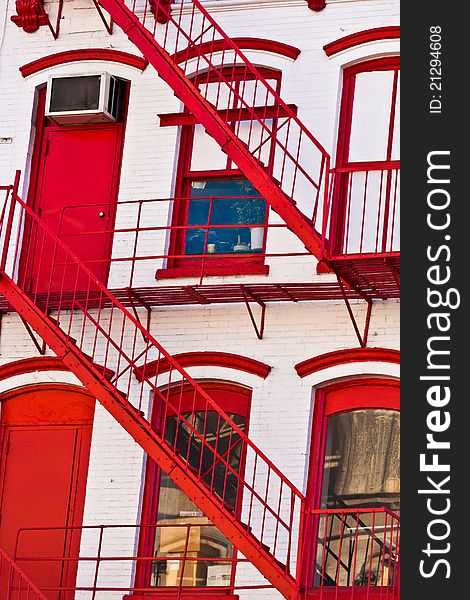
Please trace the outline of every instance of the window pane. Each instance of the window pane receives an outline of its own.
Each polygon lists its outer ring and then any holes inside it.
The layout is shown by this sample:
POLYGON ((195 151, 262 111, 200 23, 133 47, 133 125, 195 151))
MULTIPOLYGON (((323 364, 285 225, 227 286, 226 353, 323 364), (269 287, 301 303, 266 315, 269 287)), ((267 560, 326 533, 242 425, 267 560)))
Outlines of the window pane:
POLYGON ((192 171, 198 171, 219 170, 226 169, 227 165, 227 155, 221 149, 215 140, 204 130, 203 126, 198 124, 194 126, 194 138, 190 169, 192 171))
MULTIPOLYGON (((181 579, 185 587, 230 586, 231 562, 216 560, 230 558, 233 554, 233 546, 186 495, 162 471, 159 484, 158 497, 157 524, 162 526, 156 529, 155 555, 162 559, 152 563, 151 586, 178 586, 181 579), (182 558, 186 554, 187 559, 183 569, 182 558)), ((194 435, 188 425, 175 417, 168 417, 165 438, 194 469, 205 474, 205 482, 230 506, 235 507, 238 488, 237 478, 222 461, 217 461, 213 452, 202 444, 201 439, 194 435)), ((217 445, 217 454, 225 456, 226 461, 235 472, 239 472, 241 456, 240 437, 216 412, 202 412, 188 413, 183 416, 213 449, 217 445)), ((245 419, 235 414, 228 415, 243 431, 245 427, 245 419)))
POLYGON ((400 491, 399 436, 400 428, 399 413, 391 410, 369 410, 352 411, 330 416, 328 420, 327 442, 325 454, 322 496, 322 507, 330 508, 345 507, 386 507, 397 512, 400 506, 400 491))
POLYGON ((393 136, 392 147, 391 160, 400 160, 400 72, 398 72, 397 91, 396 103, 395 110, 395 116, 393 136))
POLYGON ((387 152, 394 70, 358 73, 356 76, 349 153, 349 162, 373 161, 386 160, 387 152))
POLYGON ((272 131, 273 120, 267 118, 264 123, 266 128, 261 125, 261 123, 254 121, 242 121, 237 123, 235 131, 237 136, 247 145, 251 153, 266 167, 269 163, 270 155, 273 144, 273 139, 269 132, 272 131))
MULTIPOLYGON (((192 183, 191 198, 188 215, 188 225, 251 225, 264 224, 266 219, 266 201, 260 197, 250 182, 244 179, 230 180, 196 181, 192 183), (212 208, 209 220, 210 204, 212 199, 212 208)), ((210 227, 206 238, 206 229, 202 228, 189 229, 186 235, 185 254, 204 254, 205 243, 207 254, 244 253, 259 253, 263 249, 264 229, 259 227, 210 227)))
POLYGON ((321 512, 318 519, 317 547, 314 586, 392 586, 396 583, 399 522, 397 517, 383 510, 384 506, 397 514, 400 506, 399 455, 399 413, 395 411, 369 409, 341 413, 329 417, 325 452, 322 495, 322 508, 335 510, 321 512))

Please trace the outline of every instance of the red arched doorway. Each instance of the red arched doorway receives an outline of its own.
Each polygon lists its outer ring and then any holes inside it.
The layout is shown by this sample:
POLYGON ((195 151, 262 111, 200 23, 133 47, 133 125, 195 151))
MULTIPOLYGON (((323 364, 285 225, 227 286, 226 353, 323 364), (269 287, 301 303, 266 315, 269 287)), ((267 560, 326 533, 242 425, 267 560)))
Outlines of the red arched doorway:
MULTIPOLYGON (((39 385, 17 389, 0 396, 1 407, 0 430, 0 544, 11 556, 26 557, 69 557, 78 555, 80 540, 79 531, 68 535, 62 528, 82 525, 83 513, 95 401, 86 391, 71 386, 56 384, 52 385, 39 385), (58 528, 52 531, 31 531, 31 528, 58 528)), ((22 562, 19 558, 18 563, 40 590, 74 585, 77 566, 75 562, 22 562)), ((68 596, 51 591, 46 593, 49 600, 63 600, 68 596)), ((7 573, 0 573, 0 597, 6 585, 7 573)))
POLYGON ((328 597, 328 592, 350 599, 352 592, 357 600, 376 596, 394 598, 398 587, 398 568, 400 489, 399 449, 400 445, 399 412, 399 384, 398 380, 373 378, 344 381, 316 391, 307 496, 310 517, 307 521, 304 540, 304 584, 308 591, 307 598, 328 597))

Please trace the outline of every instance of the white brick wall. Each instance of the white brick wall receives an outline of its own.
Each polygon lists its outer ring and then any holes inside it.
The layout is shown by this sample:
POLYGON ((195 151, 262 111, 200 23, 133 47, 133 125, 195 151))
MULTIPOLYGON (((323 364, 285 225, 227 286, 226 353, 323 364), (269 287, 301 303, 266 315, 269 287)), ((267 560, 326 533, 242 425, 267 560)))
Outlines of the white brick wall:
MULTIPOLYGON (((256 338, 244 306, 217 306, 206 308, 179 308, 154 311, 151 331, 171 353, 194 351, 219 351, 240 354, 268 363, 273 368, 265 380, 252 375, 226 368, 214 367, 195 367, 187 369, 190 375, 199 379, 223 379, 249 386, 253 390, 250 420, 250 437, 301 491, 305 491, 307 462, 313 406, 313 393, 316 386, 347 377, 374 375, 398 377, 398 366, 385 363, 359 363, 337 366, 300 380, 293 367, 296 363, 321 353, 358 346, 345 306, 339 302, 281 304, 267 306, 265 338, 261 341, 256 338)), ((145 458, 142 451, 99 405, 96 409, 84 519, 84 524, 130 524, 138 522, 141 500, 145 458)), ((398 348, 399 302, 386 301, 374 303, 369 336, 369 347, 398 348)), ((6 316, 3 321, 0 351, 2 362, 34 354, 33 347, 14 316, 6 316)), ((45 381, 74 381, 73 376, 59 373, 41 373, 3 382, 1 391, 32 382, 45 381)), ((109 539, 105 549, 109 553, 133 555, 137 539, 129 532, 124 532, 123 536, 109 539)), ((82 554, 92 555, 96 544, 96 532, 87 532, 83 539, 82 554)), ((250 569, 242 568, 240 572, 241 581, 253 581, 254 575, 250 569)), ((364 306, 358 302, 353 306, 360 323, 365 315, 364 306)), ((90 580, 84 565, 79 572, 82 583, 90 580)), ((257 597, 270 598, 279 597, 273 592, 257 592, 257 597)), ((128 572, 121 564, 120 576, 128 572)), ((247 593, 241 595, 248 600, 251 596, 247 593)))
MULTIPOLYGON (((153 312, 151 331, 171 353, 211 350, 236 353, 265 362, 273 368, 266 380, 230 369, 213 367, 190 368, 188 373, 197 378, 217 378, 246 384, 253 390, 249 437, 304 491, 312 411, 313 389, 327 381, 351 376, 372 375, 398 376, 398 366, 384 363, 359 363, 334 367, 300 380, 293 365, 307 358, 330 351, 358 346, 345 306, 340 301, 291 304, 274 304, 267 307, 264 340, 257 340, 245 308, 235 305, 159 309, 153 312)), ((51 73, 58 74, 106 70, 131 81, 131 94, 125 140, 119 200, 142 198, 171 197, 174 189, 174 168, 178 141, 176 128, 160 128, 156 114, 180 110, 179 102, 150 66, 143 72, 116 63, 71 63, 22 79, 18 67, 50 53, 79 48, 110 48, 137 53, 119 29, 111 38, 103 29, 89 0, 66 0, 59 39, 54 42, 46 27, 28 36, 9 21, 15 2, 7 1, 5 28, 0 9, 0 137, 13 137, 13 144, 0 145, 0 185, 11 181, 16 168, 24 170, 24 192, 27 188, 30 157, 31 120, 35 87, 44 82, 51 73)), ((283 68, 283 99, 298 104, 299 115, 329 152, 334 152, 342 67, 362 58, 397 52, 397 42, 376 42, 327 58, 322 45, 358 30, 398 24, 398 2, 389 0, 330 1, 324 11, 313 14, 304 3, 296 0, 238 2, 225 0, 206 4, 228 33, 235 36, 254 36, 283 41, 303 50, 296 62, 258 52, 246 52, 255 63, 283 68)), ((144 453, 99 405, 95 417, 84 520, 84 524, 138 523, 142 492, 144 453)), ((369 335, 370 347, 398 348, 399 306, 397 301, 374 302, 369 335)), ((2 318, 0 337, 0 364, 37 354, 33 345, 16 315, 7 315, 2 318)), ((315 279, 313 259, 270 260, 270 280, 306 281, 315 279)), ((70 374, 57 372, 32 374, 1 382, 0 391, 39 381, 78 381, 70 374)), ((136 548, 133 534, 111 541, 108 549, 132 554, 136 548)), ((151 263, 139 275, 139 283, 153 285, 157 264, 151 263)), ((148 217, 162 225, 168 222, 168 205, 164 203, 148 217)), ((285 248, 300 245, 287 231, 275 242, 285 248)), ((125 273, 113 270, 111 285, 125 282, 125 273)), ((92 534, 84 536, 82 552, 93 551, 92 534)), ((365 316, 364 303, 352 304, 361 324, 365 316)), ((156 254, 165 244, 164 236, 150 241, 156 254)), ((255 598, 277 599, 279 594, 269 591, 257 594, 255 598)), ((247 600, 255 596, 251 591, 240 595, 247 600)), ((254 281, 248 276, 234 281, 254 281)), ((125 223, 124 211, 117 216, 125 223)), ((80 570, 79 577, 86 578, 86 572, 80 570)), ((239 576, 250 579, 246 571, 239 576)), ((120 573, 129 580, 128 571, 120 573)), ((123 250, 115 246, 116 255, 123 250)))
MULTIPOLYGON (((0 136, 13 137, 13 144, 0 145, 0 181, 6 183, 12 180, 15 168, 24 171, 23 191, 27 190, 30 159, 30 125, 33 108, 34 89, 52 74, 75 74, 106 69, 132 82, 122 168, 119 200, 169 198, 174 194, 174 166, 177 158, 178 134, 176 127, 159 128, 157 114, 178 111, 181 105, 150 65, 143 74, 134 69, 113 63, 86 62, 67 64, 47 70, 23 79, 18 70, 21 65, 44 55, 69 49, 100 47, 135 52, 135 48, 118 29, 112 37, 95 24, 95 10, 82 8, 82 4, 67 1, 65 5, 60 38, 54 42, 45 27, 28 36, 8 21, 0 61, 2 91, 0 99, 0 136), (84 31, 70 30, 75 18, 82 22, 84 31), (87 27, 98 27, 91 34, 87 27)), ((281 68, 283 72, 282 94, 285 100, 298 104, 300 117, 329 152, 334 156, 341 80, 341 67, 362 58, 396 52, 399 44, 395 41, 370 43, 328 59, 322 49, 324 44, 355 31, 397 23, 397 3, 373 1, 333 3, 320 13, 314 13, 303 3, 289 1, 278 4, 250 2, 250 20, 243 17, 248 6, 225 1, 208 4, 227 32, 235 36, 257 36, 289 43, 302 49, 296 62, 264 52, 247 52, 248 57, 255 63, 281 68)), ((315 280, 315 260, 308 257, 266 259, 271 269, 269 278, 262 277, 261 281, 315 280)), ((269 231, 267 252, 303 252, 304 248, 294 235, 284 229, 269 231)), ((155 271, 163 265, 161 259, 139 264, 135 285, 155 285, 155 271)), ((167 224, 170 210, 169 203, 152 204, 152 221, 144 219, 142 224, 167 224)), ((111 271, 110 286, 119 286, 128 281, 130 264, 117 263, 111 271)), ((164 254, 167 235, 163 232, 154 236, 151 246, 154 255, 164 254)), ((116 225, 128 222, 129 214, 128 207, 118 211, 116 225)), ((116 242, 114 256, 130 255, 121 245, 116 242)), ((253 281, 261 277, 248 276, 237 280, 253 281)), ((280 222, 273 213, 269 222, 280 222)), ((223 282, 224 278, 212 278, 213 283, 223 282)), ((141 246, 142 251, 150 247, 145 241, 141 246)), ((323 281, 331 279, 331 275, 321 275, 323 281)), ((11 15, 14 3, 7 4, 11 15)), ((196 283, 198 279, 194 278, 184 283, 196 283)), ((167 285, 168 281, 160 281, 157 285, 167 285)))

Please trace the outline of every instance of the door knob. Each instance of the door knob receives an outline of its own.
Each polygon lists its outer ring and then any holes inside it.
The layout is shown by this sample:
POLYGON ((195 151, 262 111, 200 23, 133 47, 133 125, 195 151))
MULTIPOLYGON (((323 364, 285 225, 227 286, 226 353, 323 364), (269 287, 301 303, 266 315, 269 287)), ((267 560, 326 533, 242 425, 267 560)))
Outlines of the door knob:
POLYGON ((102 218, 105 216, 105 212, 101 211, 98 213, 98 215, 101 219, 102 218))

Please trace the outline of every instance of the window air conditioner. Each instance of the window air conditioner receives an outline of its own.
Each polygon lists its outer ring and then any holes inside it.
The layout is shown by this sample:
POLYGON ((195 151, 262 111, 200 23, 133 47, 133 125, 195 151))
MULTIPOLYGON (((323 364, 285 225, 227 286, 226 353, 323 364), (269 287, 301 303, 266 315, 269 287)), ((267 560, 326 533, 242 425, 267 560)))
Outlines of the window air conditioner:
POLYGON ((124 93, 124 82, 108 73, 99 74, 72 76, 51 76, 48 81, 46 99, 46 116, 54 120, 57 124, 72 125, 109 122, 121 119, 124 93))

